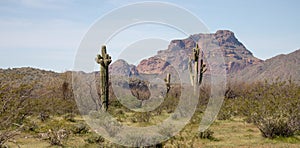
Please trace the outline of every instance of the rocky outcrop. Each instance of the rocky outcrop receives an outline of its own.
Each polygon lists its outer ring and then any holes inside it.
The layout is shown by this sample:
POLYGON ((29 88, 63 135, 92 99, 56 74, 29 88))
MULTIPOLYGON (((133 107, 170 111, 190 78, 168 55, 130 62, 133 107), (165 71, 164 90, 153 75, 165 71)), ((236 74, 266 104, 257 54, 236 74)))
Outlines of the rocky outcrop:
POLYGON ((141 61, 137 67, 137 71, 140 73, 147 74, 161 74, 167 67, 168 65, 169 67, 169 63, 159 58, 155 57, 152 57, 141 61))
MULTIPOLYGON (((148 74, 158 74, 163 73, 163 70, 167 69, 167 66, 173 66, 175 69, 184 71, 188 69, 188 64, 187 66, 189 56, 192 50, 196 45, 197 42, 203 50, 206 58, 218 58, 218 55, 216 51, 222 51, 225 62, 225 65, 221 65, 217 63, 209 63, 209 65, 217 67, 225 67, 226 71, 228 74, 237 72, 241 70, 250 65, 255 65, 262 62, 261 60, 253 56, 253 55, 242 43, 238 41, 233 32, 226 30, 220 30, 215 33, 211 34, 198 34, 192 35, 186 39, 180 40, 175 40, 171 41, 167 49, 165 50, 158 51, 157 55, 147 59, 142 60, 140 64, 136 67, 139 73, 148 74)), ((209 70, 213 69, 211 66, 209 70)))
POLYGON ((112 63, 109 67, 109 69, 110 75, 121 76, 131 76, 138 75, 138 70, 137 72, 136 66, 128 64, 125 60, 120 59, 112 63))

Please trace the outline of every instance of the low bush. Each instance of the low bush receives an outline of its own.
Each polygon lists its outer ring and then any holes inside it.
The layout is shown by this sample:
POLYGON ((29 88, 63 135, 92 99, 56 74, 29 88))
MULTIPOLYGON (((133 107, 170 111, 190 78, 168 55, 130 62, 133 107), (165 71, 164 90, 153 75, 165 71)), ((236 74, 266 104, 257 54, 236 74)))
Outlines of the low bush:
POLYGON ((68 113, 64 115, 63 118, 67 121, 71 122, 75 122, 76 121, 75 118, 75 114, 71 113, 68 113))
POLYGON ((214 132, 209 129, 207 129, 198 133, 197 137, 201 139, 205 139, 214 140, 215 138, 213 136, 214 132))
POLYGON ((245 93, 239 94, 240 96, 236 98, 226 99, 224 104, 221 110, 219 115, 219 119, 227 119, 231 116, 235 116, 237 115, 246 117, 245 121, 249 123, 254 123, 259 129, 264 137, 270 138, 281 137, 287 137, 295 135, 300 129, 300 87, 290 81, 284 82, 276 80, 272 82, 258 83, 253 84, 248 86, 244 88, 244 91, 238 91, 245 93))
POLYGON ((69 132, 67 130, 63 129, 56 130, 54 129, 50 129, 47 134, 48 134, 48 139, 47 139, 50 144, 53 145, 62 146, 64 145, 64 141, 67 140, 68 136, 69 136, 69 132))
POLYGON ((85 140, 87 143, 94 144, 94 143, 101 144, 105 142, 105 140, 101 135, 95 134, 93 134, 86 139, 85 140))
POLYGON ((72 129, 71 129, 73 134, 85 134, 89 132, 89 130, 88 125, 87 125, 83 123, 79 123, 79 124, 74 125, 72 129))

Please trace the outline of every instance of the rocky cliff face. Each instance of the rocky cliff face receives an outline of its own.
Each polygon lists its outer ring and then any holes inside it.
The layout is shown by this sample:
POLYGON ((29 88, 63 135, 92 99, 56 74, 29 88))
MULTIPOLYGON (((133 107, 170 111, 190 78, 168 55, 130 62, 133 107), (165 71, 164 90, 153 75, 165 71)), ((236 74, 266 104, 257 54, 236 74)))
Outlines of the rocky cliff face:
MULTIPOLYGON (((110 70, 113 75, 129 76, 143 74, 163 74, 170 71, 179 70, 185 71, 189 69, 187 63, 192 50, 196 45, 196 41, 204 51, 205 59, 212 58, 218 59, 220 55, 216 54, 216 51, 221 51, 224 58, 224 64, 220 66, 220 63, 214 63, 215 60, 212 60, 208 63, 209 69, 206 75, 216 73, 219 71, 210 71, 215 67, 220 67, 225 68, 228 75, 229 80, 234 81, 252 81, 250 82, 265 80, 273 80, 277 78, 284 80, 291 79, 297 83, 300 83, 299 74, 300 76, 299 65, 300 49, 292 53, 285 55, 279 55, 270 59, 263 61, 253 56, 253 55, 242 43, 238 41, 233 32, 226 30, 221 30, 211 34, 198 34, 192 35, 186 39, 180 40, 175 40, 171 41, 167 49, 165 50, 158 51, 157 55, 143 60, 136 66, 130 65, 123 60, 117 60, 110 66, 110 70)), ((175 77, 176 73, 171 75, 175 77)))
POLYGON ((136 67, 135 65, 131 65, 126 62, 125 60, 120 59, 112 63, 109 67, 109 71, 111 75, 124 76, 129 76, 138 75, 138 70, 137 72, 136 67))
POLYGON ((169 65, 169 63, 159 58, 155 57, 150 57, 152 58, 142 60, 138 65, 137 68, 138 72, 144 74, 159 74, 163 72, 169 65))
POLYGON ((223 54, 225 62, 223 66, 217 63, 209 63, 209 65, 213 65, 216 67, 225 67, 228 74, 237 72, 243 69, 247 66, 251 65, 255 65, 263 61, 254 57, 252 53, 248 50, 246 48, 242 43, 238 41, 233 32, 226 30, 220 30, 215 33, 211 34, 199 34, 191 35, 189 38, 181 40, 172 40, 167 49, 159 51, 156 56, 146 59, 142 60, 137 67, 137 72, 145 74, 158 74, 162 73, 169 66, 171 66, 178 70, 184 71, 188 69, 188 64, 187 66, 189 56, 192 50, 196 45, 197 42, 204 51, 205 58, 218 58, 218 55, 216 51, 221 51, 223 54))

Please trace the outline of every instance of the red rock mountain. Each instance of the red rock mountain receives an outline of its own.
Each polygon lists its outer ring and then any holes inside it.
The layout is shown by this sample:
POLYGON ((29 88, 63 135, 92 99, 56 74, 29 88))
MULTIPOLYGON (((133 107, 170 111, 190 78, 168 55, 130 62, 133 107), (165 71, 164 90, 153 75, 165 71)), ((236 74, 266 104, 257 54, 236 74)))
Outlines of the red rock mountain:
POLYGON ((208 72, 204 73, 207 75, 211 73, 209 69, 214 69, 214 67, 220 67, 226 69, 228 80, 235 81, 248 81, 252 82, 264 80, 273 80, 277 78, 284 80, 291 79, 296 83, 300 83, 300 65, 299 60, 300 49, 292 53, 285 55, 279 55, 264 61, 254 57, 252 53, 236 38, 233 32, 226 30, 220 30, 215 33, 209 34, 194 34, 185 39, 171 41, 167 49, 163 50, 157 52, 157 55, 143 60, 136 66, 127 64, 124 60, 119 60, 112 64, 110 69, 113 74, 131 76, 129 75, 150 74, 162 74, 173 68, 177 70, 188 71, 188 60, 193 48, 198 44, 204 51, 205 59, 212 58, 211 62, 208 65, 208 72), (221 57, 218 53, 222 53, 224 60, 223 64, 213 62, 221 57))
MULTIPOLYGON (((203 50, 206 58, 217 57, 220 56, 216 54, 216 51, 220 51, 223 53, 224 61, 226 61, 222 64, 214 63, 209 63, 209 65, 213 65, 217 67, 221 67, 225 68, 228 74, 237 72, 243 69, 247 66, 251 65, 255 65, 262 62, 261 60, 253 56, 253 55, 242 43, 238 41, 233 32, 226 30, 220 30, 215 33, 209 34, 196 34, 189 37, 185 39, 179 40, 175 40, 171 41, 167 49, 159 51, 155 56, 143 60, 137 65, 136 69, 139 74, 160 74, 171 66, 178 70, 182 70, 183 71, 188 70, 188 60, 193 48, 196 46, 197 42, 203 50)), ((118 68, 111 68, 117 70, 113 72, 115 74, 123 71, 119 69, 128 69, 124 71, 128 76, 128 71, 133 68, 135 71, 135 67, 128 67, 128 64, 123 63, 122 65, 126 67, 118 68)), ((117 64, 113 64, 113 67, 117 64)))

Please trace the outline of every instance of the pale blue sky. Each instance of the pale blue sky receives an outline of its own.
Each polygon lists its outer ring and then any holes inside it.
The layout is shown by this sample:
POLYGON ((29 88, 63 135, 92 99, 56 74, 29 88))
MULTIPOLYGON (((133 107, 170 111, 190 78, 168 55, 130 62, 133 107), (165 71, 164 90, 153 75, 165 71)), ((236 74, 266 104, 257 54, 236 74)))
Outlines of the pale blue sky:
MULTIPOLYGON (((139 2, 135 0, 89 0, 85 1, 79 0, 0 0, 0 68, 27 67, 27 66, 53 70, 60 72, 72 69, 75 55, 81 40, 90 27, 95 21, 116 8, 133 3, 139 2)), ((298 27, 300 23, 299 11, 300 1, 296 0, 250 0, 246 1, 238 0, 207 0, 203 1, 199 0, 189 1, 169 0, 163 2, 169 2, 189 10, 205 23, 211 32, 222 29, 227 29, 233 31, 238 39, 258 58, 265 59, 281 54, 289 53, 300 48, 300 30, 298 27)), ((174 38, 182 36, 174 34, 174 38)), ((113 55, 115 59, 118 55, 113 55)))

